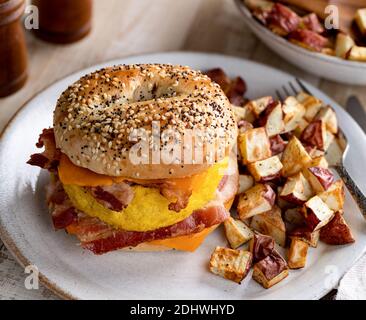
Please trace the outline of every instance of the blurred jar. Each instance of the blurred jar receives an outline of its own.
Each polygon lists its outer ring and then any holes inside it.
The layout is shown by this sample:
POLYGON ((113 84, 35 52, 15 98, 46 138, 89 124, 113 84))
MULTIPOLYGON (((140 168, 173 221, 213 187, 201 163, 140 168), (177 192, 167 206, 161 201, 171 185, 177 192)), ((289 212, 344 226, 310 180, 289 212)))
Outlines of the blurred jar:
POLYGON ((49 42, 58 43, 71 43, 79 40, 88 35, 91 29, 92 11, 92 0, 32 0, 32 4, 39 8, 39 29, 34 30, 37 37, 49 42))
POLYGON ((0 97, 5 97, 19 90, 25 83, 27 78, 27 52, 23 28, 21 18, 24 12, 25 6, 24 0, 0 0, 0 97))

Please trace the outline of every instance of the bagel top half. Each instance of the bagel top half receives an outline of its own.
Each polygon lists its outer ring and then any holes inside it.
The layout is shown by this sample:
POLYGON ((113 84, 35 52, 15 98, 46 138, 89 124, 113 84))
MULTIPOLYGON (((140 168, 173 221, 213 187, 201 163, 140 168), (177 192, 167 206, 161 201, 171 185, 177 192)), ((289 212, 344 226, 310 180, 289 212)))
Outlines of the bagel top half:
POLYGON ((186 177, 206 170, 214 162, 206 156, 214 149, 227 157, 236 141, 237 128, 230 103, 222 90, 205 75, 188 67, 156 64, 124 65, 103 69, 85 76, 68 88, 59 98, 54 114, 54 130, 57 147, 76 165, 100 174, 137 179, 158 179, 186 177), (177 133, 182 142, 187 129, 209 132, 202 137, 193 135, 194 145, 202 147, 204 156, 198 161, 187 161, 184 153, 190 151, 181 143, 182 149, 180 153, 175 153, 172 161, 161 155, 156 151, 166 151, 167 146, 177 143, 169 133, 164 140, 161 134, 167 131, 177 133), (135 160, 131 160, 131 150, 136 150, 136 142, 146 142, 144 137, 131 141, 131 133, 143 128, 146 133, 152 133, 152 123, 160 125, 160 139, 156 140, 150 135, 148 155, 136 154, 148 159, 137 165, 135 160), (217 143, 218 135, 224 136, 225 145, 217 143))

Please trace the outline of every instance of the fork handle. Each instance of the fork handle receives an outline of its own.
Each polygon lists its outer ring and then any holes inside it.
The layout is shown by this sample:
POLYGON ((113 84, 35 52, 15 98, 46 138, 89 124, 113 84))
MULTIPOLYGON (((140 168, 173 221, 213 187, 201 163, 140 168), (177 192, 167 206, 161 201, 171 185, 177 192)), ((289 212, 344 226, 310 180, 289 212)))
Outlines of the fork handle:
POLYGON ((335 166, 335 168, 337 172, 345 184, 352 196, 356 202, 364 217, 366 220, 366 198, 362 191, 360 190, 351 177, 344 166, 344 165, 340 164, 342 165, 335 166))

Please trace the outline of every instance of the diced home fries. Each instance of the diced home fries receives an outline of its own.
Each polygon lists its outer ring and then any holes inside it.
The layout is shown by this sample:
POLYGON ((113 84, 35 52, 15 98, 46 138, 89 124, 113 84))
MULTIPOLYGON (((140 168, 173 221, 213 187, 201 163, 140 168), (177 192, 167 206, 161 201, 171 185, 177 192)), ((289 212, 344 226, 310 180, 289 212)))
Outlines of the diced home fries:
MULTIPOLYGON (((330 245, 350 244, 355 241, 348 225, 343 216, 343 210, 345 195, 343 182, 335 178, 329 167, 335 163, 333 158, 342 156, 341 136, 335 111, 318 99, 305 93, 301 93, 294 97, 288 97, 282 102, 268 96, 247 102, 243 107, 234 107, 239 129, 238 146, 240 154, 239 161, 239 191, 235 202, 238 218, 229 218, 224 224, 226 237, 232 249, 217 247, 211 257, 210 270, 214 273, 236 282, 243 281, 253 261, 253 279, 265 288, 269 288, 287 277, 290 269, 305 268, 308 252, 318 246, 319 240, 330 245), (277 245, 287 251, 287 262, 276 250, 277 245), (249 251, 233 250, 246 245, 249 251)), ((248 0, 253 5, 261 1, 264 9, 267 2, 262 0, 248 0)), ((271 27, 279 32, 286 32, 274 23, 271 27)))

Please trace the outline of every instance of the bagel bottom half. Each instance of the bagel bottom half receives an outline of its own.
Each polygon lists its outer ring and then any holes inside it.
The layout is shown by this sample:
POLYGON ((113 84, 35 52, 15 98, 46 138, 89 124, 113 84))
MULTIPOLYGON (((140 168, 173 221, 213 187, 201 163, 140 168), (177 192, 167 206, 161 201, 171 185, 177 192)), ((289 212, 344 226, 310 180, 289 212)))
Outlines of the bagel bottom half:
MULTIPOLYGON (((148 242, 142 243, 134 247, 127 247, 119 250, 122 251, 145 252, 158 252, 174 250, 187 251, 192 252, 196 250, 200 246, 207 236, 213 232, 220 224, 217 224, 198 233, 179 237, 160 240, 155 240, 148 242)), ((225 208, 229 211, 234 201, 235 196, 225 203, 225 208)))

